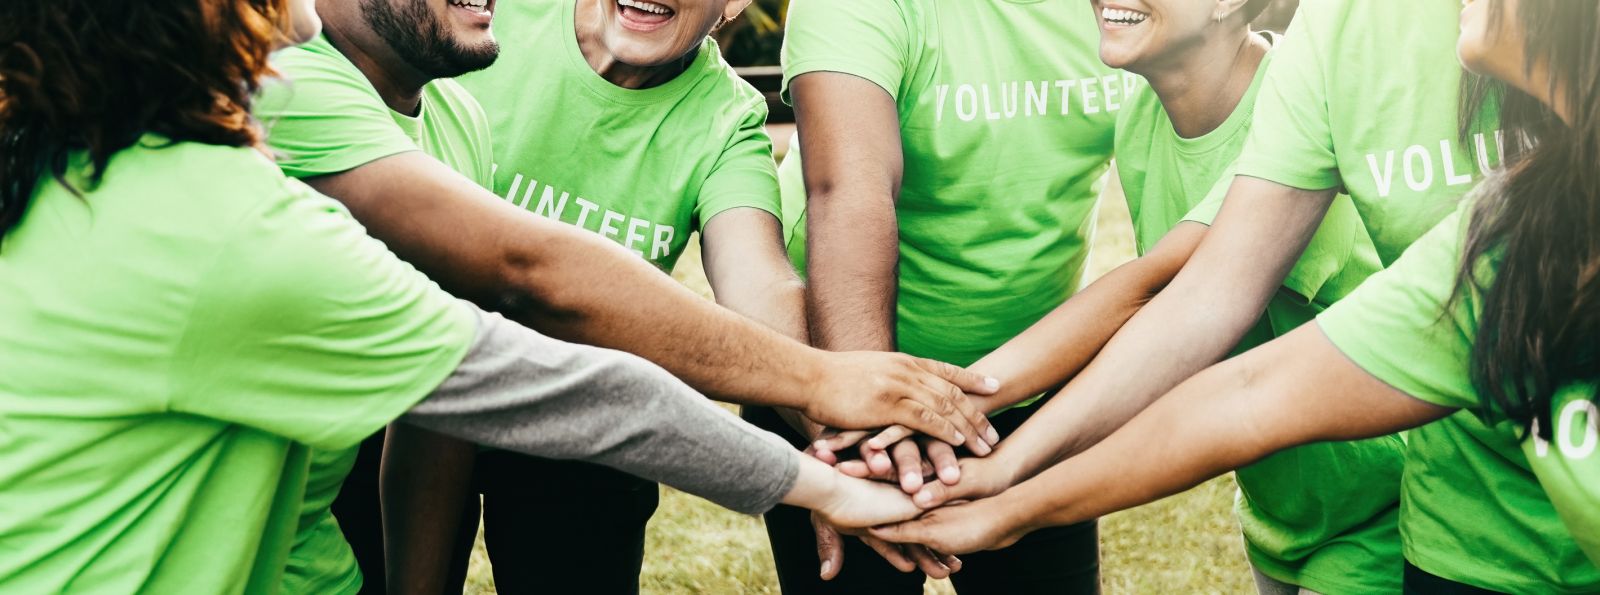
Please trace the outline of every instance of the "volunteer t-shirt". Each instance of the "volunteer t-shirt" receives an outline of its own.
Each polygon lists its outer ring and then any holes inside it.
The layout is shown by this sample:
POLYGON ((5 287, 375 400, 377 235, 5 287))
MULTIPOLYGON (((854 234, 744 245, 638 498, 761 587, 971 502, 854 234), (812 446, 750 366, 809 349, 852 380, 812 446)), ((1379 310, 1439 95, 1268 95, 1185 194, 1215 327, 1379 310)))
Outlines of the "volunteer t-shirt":
POLYGON ((87 186, 85 158, 75 158, 68 176, 84 194, 80 197, 46 177, 20 225, 0 240, 0 394, 0 529, 6 554, 0 556, 0 591, 20 593, 277 593, 303 497, 309 449, 346 449, 394 419, 434 389, 462 359, 475 332, 472 313, 365 234, 342 206, 284 175, 258 151, 148 137, 113 156, 99 186, 87 186))
POLYGON ((512 204, 608 237, 664 270, 672 270, 692 234, 729 209, 748 207, 778 215, 778 191, 771 142, 764 130, 768 110, 762 95, 732 71, 713 40, 704 40, 686 70, 667 83, 647 89, 626 89, 608 82, 589 66, 575 40, 574 1, 503 2, 496 11, 496 30, 515 34, 500 35, 501 54, 494 66, 459 79, 482 104, 493 125, 494 191, 512 204))
MULTIPOLYGON (((1520 425, 1486 409, 1470 378, 1471 349, 1478 332, 1482 296, 1470 293, 1448 310, 1464 246, 1466 205, 1460 213, 1446 219, 1408 250, 1399 261, 1318 318, 1318 324, 1335 346, 1361 368, 1404 393, 1438 405, 1464 409, 1421 430, 1430 432, 1428 441, 1412 440, 1404 477, 1402 523, 1408 558, 1419 567, 1443 578, 1506 593, 1600 593, 1600 570, 1580 546, 1595 554, 1600 531, 1595 512, 1600 509, 1600 456, 1596 456, 1595 386, 1570 386, 1556 397, 1553 441, 1519 438, 1520 425)), ((1497 265, 1492 255, 1479 268, 1490 276, 1497 265)))
MULTIPOLYGON (((1271 66, 1256 105, 1255 125, 1239 161, 1237 173, 1304 189, 1342 188, 1354 201, 1385 265, 1393 262, 1408 245, 1445 216, 1486 171, 1503 160, 1497 108, 1493 103, 1474 117, 1473 131, 1462 141, 1457 114, 1462 71, 1455 54, 1460 6, 1455 0, 1421 0, 1381 4, 1362 0, 1303 2, 1271 66)), ((1405 558, 1428 572, 1470 584, 1503 584, 1509 567, 1480 561, 1516 559, 1525 552, 1509 536, 1483 532, 1485 525, 1451 508, 1452 498, 1419 498, 1417 494, 1463 494, 1461 486, 1490 485, 1486 469, 1455 465, 1425 472, 1414 462, 1442 452, 1477 448, 1495 431, 1470 414, 1461 414, 1409 432, 1399 521, 1405 558)))
MULTIPOLYGON (((1402 571, 1397 515, 1404 443, 1397 435, 1368 440, 1311 444, 1275 454, 1236 472, 1241 494, 1235 505, 1253 566, 1271 577, 1321 593, 1367 593, 1399 591, 1402 571)), ((1159 98, 1152 90, 1136 94, 1119 115, 1116 134, 1117 167, 1134 226, 1137 253, 1144 255, 1181 220, 1210 225, 1234 179, 1230 165, 1239 155, 1251 126, 1255 99, 1273 54, 1269 52, 1235 111, 1213 131, 1193 139, 1179 136, 1159 98)), ((1283 335, 1347 294, 1380 267, 1376 252, 1349 197, 1340 195, 1268 310, 1267 323, 1245 338, 1236 351, 1247 350, 1276 335, 1283 335)))
POLYGON ((1501 161, 1503 143, 1495 107, 1489 106, 1465 141, 1460 138, 1457 106, 1461 72, 1455 53, 1460 7, 1458 0, 1410 0, 1403 2, 1373 2, 1362 0, 1325 0, 1301 3, 1257 101, 1254 130, 1239 161, 1238 173, 1306 190, 1341 188, 1353 199, 1385 264, 1391 263, 1414 240, 1453 210, 1456 201, 1474 186, 1484 172, 1501 161))
MULTIPOLYGON (((904 178, 896 207, 899 229, 898 348, 909 353, 966 366, 1042 318, 1079 288, 1091 236, 1099 184, 1111 155, 1115 115, 1142 80, 1103 65, 1098 58, 1099 31, 1089 3, 1078 0, 975 1, 965 0, 796 0, 790 5, 783 56, 785 87, 796 77, 821 71, 851 74, 875 83, 892 96, 898 106, 904 157, 904 178)), ((792 223, 784 227, 803 234, 805 225, 792 223)), ((804 238, 791 237, 790 245, 804 245, 804 238)))
MULTIPOLYGON (((365 76, 322 35, 305 45, 280 51, 271 60, 284 79, 266 84, 255 110, 267 129, 267 141, 279 156, 279 165, 291 176, 304 178, 347 171, 374 160, 408 151, 420 150, 487 188, 490 174, 489 126, 481 109, 467 92, 451 80, 436 80, 424 86, 418 115, 413 116, 390 110, 365 76)), ((285 593, 355 593, 363 580, 353 553, 329 508, 353 465, 354 447, 343 451, 314 450, 304 513, 285 577, 285 593)))

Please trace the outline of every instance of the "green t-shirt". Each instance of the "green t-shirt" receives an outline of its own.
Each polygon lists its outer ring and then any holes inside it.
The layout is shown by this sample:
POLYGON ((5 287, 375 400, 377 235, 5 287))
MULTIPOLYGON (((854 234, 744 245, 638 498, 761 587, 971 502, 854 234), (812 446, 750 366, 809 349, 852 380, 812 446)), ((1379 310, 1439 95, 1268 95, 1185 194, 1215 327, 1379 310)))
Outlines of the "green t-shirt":
POLYGON ((1335 346, 1357 365, 1394 388, 1430 403, 1465 409, 1412 432, 1403 485, 1402 528, 1407 558, 1419 567, 1443 578, 1506 593, 1600 593, 1600 568, 1582 552, 1576 534, 1594 552, 1600 529, 1595 512, 1600 509, 1600 458, 1594 454, 1597 443, 1592 386, 1573 387, 1559 394, 1554 446, 1535 439, 1519 440, 1519 425, 1485 409, 1469 378, 1470 356, 1481 307, 1479 296, 1470 294, 1447 312, 1462 254, 1465 213, 1447 218, 1407 251, 1399 261, 1320 316, 1317 322, 1335 346), (1569 526, 1564 524, 1551 501, 1561 502, 1569 526))
POLYGON ((289 179, 255 150, 147 139, 113 156, 101 185, 87 188, 81 158, 68 174, 85 191, 82 198, 46 178, 21 223, 0 244, 0 359, 0 470, 0 536, 0 591, 19 593, 277 593, 305 488, 309 449, 346 449, 397 417, 436 387, 462 359, 476 331, 471 313, 364 233, 341 205, 289 179))
POLYGON ((1257 102, 1255 128, 1240 159, 1237 173, 1307 190, 1342 188, 1353 199, 1385 264, 1391 263, 1413 241, 1449 213, 1457 202, 1502 155, 1497 111, 1490 107, 1480 120, 1479 132, 1461 142, 1457 112, 1461 70, 1455 52, 1461 3, 1456 0, 1407 0, 1403 2, 1374 2, 1366 0, 1323 0, 1301 3, 1257 102))
MULTIPOLYGON (((1257 569, 1278 580, 1326 594, 1395 592, 1400 589, 1402 569, 1397 517, 1404 443, 1397 435, 1362 441, 1313 444, 1281 452, 1236 472, 1241 494, 1236 506, 1251 562, 1257 569)), ((1132 217, 1138 254, 1144 255, 1181 220, 1211 224, 1233 180, 1230 167, 1242 149, 1251 126, 1254 102, 1273 54, 1269 53, 1235 112, 1215 130, 1194 139, 1179 136, 1158 96, 1152 90, 1136 94, 1119 115, 1115 139, 1118 171, 1132 217)), ((1289 276, 1280 295, 1269 303, 1266 321, 1236 349, 1243 351, 1291 330, 1348 293, 1380 267, 1376 252, 1349 197, 1340 196, 1289 276)))
MULTIPOLYGON (((491 174, 488 122, 471 96, 452 80, 438 80, 424 86, 419 113, 413 117, 390 110, 365 76, 322 35, 303 46, 281 50, 271 60, 285 80, 268 82, 257 103, 256 112, 267 128, 269 145, 279 154, 279 165, 291 176, 304 178, 346 171, 375 160, 408 151, 421 150, 486 188, 491 174)), ((355 593, 362 584, 357 562, 329 508, 353 465, 354 450, 344 451, 314 451, 304 513, 282 590, 286 593, 355 593)))
MULTIPOLYGON (((1098 58, 1098 28, 1089 3, 1078 0, 796 0, 790 5, 783 55, 785 86, 795 77, 823 70, 862 77, 885 89, 898 104, 905 173, 896 207, 899 233, 898 346, 901 351, 963 365, 972 363, 1040 319, 1078 290, 1092 235, 1098 186, 1111 156, 1115 114, 1143 81, 1103 65, 1098 58)), ((802 213, 786 213, 791 230, 803 234, 802 213)), ((804 245, 804 238, 792 237, 789 245, 804 245)))
POLYGON ((666 271, 674 268, 692 233, 728 209, 750 207, 778 215, 778 191, 771 142, 764 130, 768 110, 761 94, 734 73, 710 38, 700 46, 687 70, 665 84, 647 89, 626 89, 607 82, 588 65, 577 44, 574 21, 575 0, 503 2, 496 11, 496 30, 516 34, 500 36, 501 54, 494 67, 459 79, 481 101, 493 124, 494 191, 510 202, 537 214, 573 224, 611 239, 666 271))

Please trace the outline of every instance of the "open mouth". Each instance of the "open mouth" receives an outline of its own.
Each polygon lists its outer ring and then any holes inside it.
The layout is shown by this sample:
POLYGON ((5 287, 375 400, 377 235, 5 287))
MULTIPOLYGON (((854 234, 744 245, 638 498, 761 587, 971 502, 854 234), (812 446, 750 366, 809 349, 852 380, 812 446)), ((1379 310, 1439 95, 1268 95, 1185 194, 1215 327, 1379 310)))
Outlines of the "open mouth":
POLYGON ((1102 20, 1109 26, 1124 27, 1129 27, 1138 25, 1144 22, 1149 18, 1150 14, 1121 8, 1116 8, 1107 6, 1102 8, 1101 13, 1102 20))
POLYGON ((667 6, 645 0, 616 0, 617 5, 622 24, 629 29, 642 32, 654 31, 664 25, 675 16, 675 11, 667 6))
POLYGON ((446 0, 451 6, 477 14, 488 14, 493 13, 493 3, 489 0, 446 0))

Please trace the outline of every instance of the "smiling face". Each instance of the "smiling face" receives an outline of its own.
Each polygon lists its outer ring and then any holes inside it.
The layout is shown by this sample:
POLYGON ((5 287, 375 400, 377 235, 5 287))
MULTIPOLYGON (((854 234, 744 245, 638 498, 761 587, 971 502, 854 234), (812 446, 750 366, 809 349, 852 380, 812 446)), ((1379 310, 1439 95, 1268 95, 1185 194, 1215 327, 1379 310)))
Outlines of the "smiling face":
POLYGON ((498 55, 499 47, 490 28, 495 0, 361 0, 361 8, 369 26, 412 67, 434 78, 447 78, 488 67, 498 55))
POLYGON ((699 47, 716 26, 725 19, 735 18, 752 0, 597 0, 600 5, 601 27, 601 42, 617 61, 636 67, 648 67, 664 65, 680 59, 699 47))
POLYGON ((1109 66, 1140 72, 1142 66, 1160 63, 1179 52, 1202 43, 1206 32, 1217 22, 1213 17, 1219 7, 1215 1, 1201 0, 1091 0, 1101 31, 1100 58, 1109 66))

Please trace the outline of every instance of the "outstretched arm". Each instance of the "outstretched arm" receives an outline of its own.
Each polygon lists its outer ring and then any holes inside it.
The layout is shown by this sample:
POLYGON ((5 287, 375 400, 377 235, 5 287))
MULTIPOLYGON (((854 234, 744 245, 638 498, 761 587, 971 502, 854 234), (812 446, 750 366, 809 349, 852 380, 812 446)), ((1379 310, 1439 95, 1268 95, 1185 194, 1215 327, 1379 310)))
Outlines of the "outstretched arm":
POLYGON ((1370 375, 1340 353, 1316 324, 1308 324, 1277 340, 1202 372, 1183 384, 1102 443, 997 496, 931 512, 916 521, 873 531, 878 537, 899 542, 923 543, 940 550, 959 553, 1003 547, 1038 528, 1070 524, 1146 503, 1179 492, 1226 471, 1246 465, 1276 451, 1311 442, 1369 438, 1428 423, 1454 411, 1410 397, 1370 375))
POLYGON ((1218 217, 1174 280, 1124 325, 1082 372, 985 460, 963 463, 962 476, 976 475, 975 481, 955 486, 930 484, 924 489, 928 503, 988 496, 1098 443, 1185 379, 1225 357, 1257 321, 1314 234, 1334 196, 1334 191, 1303 191, 1254 178, 1236 177, 1218 217))
POLYGON ((892 354, 832 354, 812 349, 701 299, 616 244, 575 227, 545 219, 504 202, 420 151, 386 157, 345 172, 307 180, 317 189, 343 202, 374 236, 454 294, 559 338, 627 351, 657 363, 701 391, 726 400, 800 409, 819 422, 856 428, 903 423, 956 443, 981 441, 989 424, 961 392, 992 393, 991 383, 953 367, 892 354))

